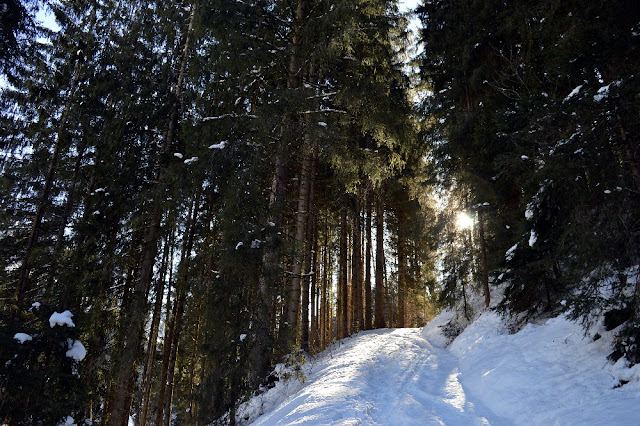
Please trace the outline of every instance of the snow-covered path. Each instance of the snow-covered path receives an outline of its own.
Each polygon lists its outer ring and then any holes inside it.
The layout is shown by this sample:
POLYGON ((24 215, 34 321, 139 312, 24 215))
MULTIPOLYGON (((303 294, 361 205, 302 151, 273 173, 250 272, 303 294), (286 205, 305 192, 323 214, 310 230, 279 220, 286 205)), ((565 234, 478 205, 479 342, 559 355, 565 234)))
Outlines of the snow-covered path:
POLYGON ((431 345, 422 335, 420 329, 386 329, 364 332, 341 342, 341 347, 337 348, 312 364, 307 380, 300 390, 271 411, 259 418, 255 424, 338 424, 343 425, 356 424, 413 425, 446 424, 450 425, 509 424, 498 418, 478 402, 471 399, 459 382, 458 359, 448 350, 431 345))

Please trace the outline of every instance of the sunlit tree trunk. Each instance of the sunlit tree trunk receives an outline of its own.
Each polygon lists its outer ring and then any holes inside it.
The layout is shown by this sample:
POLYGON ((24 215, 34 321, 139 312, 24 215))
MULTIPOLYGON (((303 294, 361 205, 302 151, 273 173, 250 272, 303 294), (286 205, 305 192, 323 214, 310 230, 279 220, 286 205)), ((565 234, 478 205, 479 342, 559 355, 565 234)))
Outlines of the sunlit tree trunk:
POLYGON ((375 274, 375 328, 387 328, 385 314, 386 310, 385 303, 387 296, 384 283, 384 266, 385 262, 384 249, 384 204, 380 190, 377 197, 376 204, 376 251, 375 274))
POLYGON ((354 317, 353 318, 353 328, 352 332, 357 332, 361 330, 364 324, 363 313, 363 296, 362 273, 362 249, 361 244, 362 240, 361 223, 361 190, 359 186, 355 199, 353 219, 353 227, 352 272, 352 296, 354 317))
POLYGON ((372 233, 372 208, 371 191, 370 188, 367 192, 366 207, 366 221, 365 225, 366 231, 365 269, 364 289, 365 297, 365 329, 369 330, 373 328, 372 323, 372 300, 371 277, 371 255, 372 233))

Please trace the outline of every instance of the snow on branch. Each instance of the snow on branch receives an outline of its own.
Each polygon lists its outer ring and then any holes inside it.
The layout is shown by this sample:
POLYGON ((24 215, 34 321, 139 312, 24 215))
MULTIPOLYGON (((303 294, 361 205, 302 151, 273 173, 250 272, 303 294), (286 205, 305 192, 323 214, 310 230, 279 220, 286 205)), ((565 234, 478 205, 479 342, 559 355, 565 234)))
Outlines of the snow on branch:
POLYGON ((206 117, 202 118, 202 122, 213 121, 218 120, 226 118, 248 118, 255 119, 259 118, 255 115, 249 114, 244 114, 240 115, 233 113, 226 113, 228 114, 224 114, 217 116, 206 117))

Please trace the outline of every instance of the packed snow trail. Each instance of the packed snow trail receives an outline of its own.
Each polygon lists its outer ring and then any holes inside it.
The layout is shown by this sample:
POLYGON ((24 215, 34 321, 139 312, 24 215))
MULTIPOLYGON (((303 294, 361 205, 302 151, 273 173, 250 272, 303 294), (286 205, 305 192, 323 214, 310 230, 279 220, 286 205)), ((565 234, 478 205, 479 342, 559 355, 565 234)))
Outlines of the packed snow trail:
POLYGON ((420 329, 386 329, 363 332, 340 342, 340 347, 328 352, 311 367, 306 382, 299 391, 284 401, 273 410, 258 418, 255 424, 271 425, 280 424, 332 424, 349 425, 353 424, 380 425, 501 425, 510 423, 497 417, 478 402, 470 399, 459 382, 458 359, 446 349, 433 346, 423 337, 420 329))

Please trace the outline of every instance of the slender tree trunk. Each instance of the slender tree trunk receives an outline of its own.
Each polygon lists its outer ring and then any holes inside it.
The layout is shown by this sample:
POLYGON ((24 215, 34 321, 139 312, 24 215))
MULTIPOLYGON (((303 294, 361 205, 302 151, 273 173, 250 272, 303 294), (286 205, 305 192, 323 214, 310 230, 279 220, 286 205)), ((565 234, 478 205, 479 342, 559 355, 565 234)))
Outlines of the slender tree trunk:
POLYGON ((352 297, 354 308, 354 316, 353 320, 354 326, 353 332, 358 332, 363 328, 364 324, 363 291, 362 268, 362 253, 361 206, 361 187, 359 187, 356 194, 353 218, 353 239, 352 262, 352 297))
POLYGON ((156 417, 156 425, 162 424, 164 414, 164 424, 169 425, 175 373, 175 368, 178 351, 178 347, 183 327, 183 317, 186 301, 186 297, 190 289, 188 275, 190 267, 190 254, 192 250, 195 236, 196 226, 196 222, 199 212, 201 189, 202 188, 198 187, 189 208, 189 212, 187 222, 185 228, 185 241, 183 244, 180 262, 178 266, 178 275, 176 285, 176 306, 174 307, 175 313, 172 320, 172 331, 169 346, 168 365, 163 371, 163 376, 164 380, 161 380, 156 417))
POLYGON ((485 307, 489 308, 490 304, 490 294, 488 274, 488 265, 486 245, 484 227, 484 220, 482 212, 478 209, 478 218, 479 232, 481 255, 481 280, 483 288, 485 307))
POLYGON ((324 237, 322 255, 322 266, 323 264, 322 272, 321 291, 320 314, 320 344, 321 348, 324 348, 327 342, 327 327, 328 317, 327 313, 328 293, 328 280, 329 276, 328 272, 329 264, 329 253, 328 246, 329 238, 328 211, 325 216, 324 237))
POLYGON ((153 374, 153 368, 155 361, 155 357, 160 320, 162 313, 162 305, 167 272, 169 266, 170 254, 170 249, 172 242, 170 236, 172 232, 166 238, 159 278, 156 283, 154 308, 150 330, 150 335, 147 347, 147 352, 146 361, 143 373, 142 392, 142 399, 140 412, 136 419, 136 423, 143 426, 147 425, 147 419, 153 374))
POLYGON ((156 425, 163 424, 167 426, 171 425, 172 401, 175 378, 176 365, 180 339, 183 326, 184 313, 186 301, 186 293, 188 290, 181 293, 178 299, 178 305, 173 336, 173 340, 171 346, 170 360, 168 369, 167 388, 163 411, 164 413, 164 423, 159 423, 156 417, 156 425))
POLYGON ((371 277, 371 254, 372 232, 372 208, 371 191, 367 189, 366 212, 366 221, 365 225, 366 231, 365 269, 364 289, 365 297, 365 329, 369 330, 373 328, 372 321, 372 300, 371 277))
POLYGON ((384 203, 382 197, 382 192, 380 189, 376 202, 376 251, 375 274, 375 328, 386 328, 385 311, 386 311, 385 302, 387 298, 384 283, 384 266, 385 262, 384 249, 384 203))
POLYGON ((406 238, 403 228, 406 225, 404 213, 401 208, 398 211, 398 240, 397 245, 398 267, 398 317, 397 326, 401 328, 405 328, 406 304, 406 300, 405 300, 407 284, 407 261, 406 238))
MULTIPOLYGON (((302 206, 299 199, 298 208, 303 207, 306 211, 303 218, 305 221, 304 229, 305 233, 306 244, 302 241, 304 247, 306 247, 304 256, 305 260, 305 275, 303 278, 302 298, 301 337, 301 347, 304 351, 309 352, 309 287, 312 269, 313 235, 315 231, 314 226, 314 216, 311 207, 313 205, 314 191, 314 173, 315 175, 313 153, 308 154, 309 160, 305 159, 308 169, 307 173, 301 173, 300 192, 302 197, 303 190, 302 187, 306 185, 307 189, 306 200, 302 206)), ((303 161, 303 172, 305 165, 303 161)), ((295 277, 295 266, 294 268, 294 279, 295 277)), ((297 215, 301 215, 300 210, 297 215)))
POLYGON ((349 335, 349 318, 348 314, 349 310, 348 295, 348 272, 347 265, 348 251, 347 236, 348 232, 347 225, 347 211, 344 207, 341 212, 340 257, 340 278, 339 282, 340 302, 340 319, 341 323, 339 327, 338 339, 342 339, 349 335))

